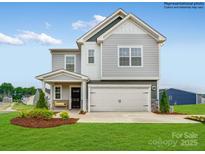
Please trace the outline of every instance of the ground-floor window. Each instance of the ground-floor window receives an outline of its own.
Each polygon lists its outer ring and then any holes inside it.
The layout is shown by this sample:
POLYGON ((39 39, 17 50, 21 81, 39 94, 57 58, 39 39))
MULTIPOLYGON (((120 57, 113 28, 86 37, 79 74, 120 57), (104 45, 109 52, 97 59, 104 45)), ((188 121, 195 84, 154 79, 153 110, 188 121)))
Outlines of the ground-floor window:
POLYGON ((54 86, 54 96, 56 100, 60 100, 62 97, 62 86, 54 86))

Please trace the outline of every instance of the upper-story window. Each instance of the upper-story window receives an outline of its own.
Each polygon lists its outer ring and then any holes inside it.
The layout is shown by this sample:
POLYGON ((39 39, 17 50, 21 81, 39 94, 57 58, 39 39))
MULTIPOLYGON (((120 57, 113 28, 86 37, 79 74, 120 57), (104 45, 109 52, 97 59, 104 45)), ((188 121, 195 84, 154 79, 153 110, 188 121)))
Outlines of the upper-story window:
POLYGON ((120 47, 118 48, 119 50, 118 49, 119 54, 118 52, 119 56, 119 66, 122 67, 120 66, 136 67, 141 67, 142 65, 142 47, 120 47))
POLYGON ((119 66, 129 66, 130 64, 129 65, 130 59, 129 48, 119 48, 119 66))
POLYGON ((76 61, 75 55, 66 55, 65 58, 65 69, 72 72, 75 72, 75 59, 76 61))
POLYGON ((93 49, 89 49, 88 52, 88 62, 89 64, 93 64, 95 60, 94 58, 94 54, 95 50, 93 49))

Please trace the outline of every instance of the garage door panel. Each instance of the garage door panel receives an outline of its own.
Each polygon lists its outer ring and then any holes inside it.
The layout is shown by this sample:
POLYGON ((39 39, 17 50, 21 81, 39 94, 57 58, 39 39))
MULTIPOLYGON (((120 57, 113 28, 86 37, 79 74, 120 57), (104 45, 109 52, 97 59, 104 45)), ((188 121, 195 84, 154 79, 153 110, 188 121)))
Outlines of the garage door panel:
POLYGON ((96 87, 98 88, 93 87, 91 88, 90 97, 90 110, 93 111, 148 111, 148 104, 149 98, 148 100, 149 94, 149 90, 148 88, 136 87, 131 88, 125 87, 96 87))

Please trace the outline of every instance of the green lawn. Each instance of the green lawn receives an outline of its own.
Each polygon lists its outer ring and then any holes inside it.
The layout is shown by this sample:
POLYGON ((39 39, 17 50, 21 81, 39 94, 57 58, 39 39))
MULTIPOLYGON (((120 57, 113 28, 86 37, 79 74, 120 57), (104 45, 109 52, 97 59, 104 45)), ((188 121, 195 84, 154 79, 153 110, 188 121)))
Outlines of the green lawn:
POLYGON ((22 103, 17 103, 15 102, 12 108, 13 109, 19 111, 26 110, 34 108, 34 106, 32 105, 26 105, 22 103))
POLYGON ((45 150, 52 150, 50 151, 58 150, 205 150, 205 125, 201 124, 85 124, 65 125, 60 127, 39 129, 37 128, 24 128, 19 126, 15 126, 10 124, 10 119, 16 116, 16 113, 0 113, 0 150, 45 150), (177 134, 177 136, 172 137, 172 133, 177 134), (176 138, 181 136, 179 135, 184 135, 184 138, 176 138), (177 144, 174 147, 174 142, 177 144), (170 146, 169 143, 173 143, 170 146), (186 145, 182 144, 186 143, 186 145))
POLYGON ((191 105, 176 105, 174 106, 174 110, 175 112, 188 114, 195 115, 204 115, 205 113, 205 104, 195 104, 191 105))

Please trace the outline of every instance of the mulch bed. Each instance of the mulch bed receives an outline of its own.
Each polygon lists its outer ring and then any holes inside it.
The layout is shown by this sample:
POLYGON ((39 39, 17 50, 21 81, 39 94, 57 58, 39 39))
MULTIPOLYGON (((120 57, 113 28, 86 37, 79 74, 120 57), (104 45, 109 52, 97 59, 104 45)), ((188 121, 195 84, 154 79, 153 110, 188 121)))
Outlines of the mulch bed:
POLYGON ((186 114, 174 112, 170 113, 165 113, 157 112, 153 112, 157 114, 168 115, 186 115, 186 114))
POLYGON ((62 125, 74 124, 80 119, 75 118, 71 118, 64 120, 60 118, 45 119, 29 118, 14 118, 10 121, 11 123, 12 124, 17 125, 25 127, 34 128, 45 128, 54 127, 62 125))

